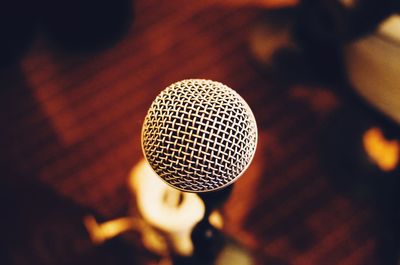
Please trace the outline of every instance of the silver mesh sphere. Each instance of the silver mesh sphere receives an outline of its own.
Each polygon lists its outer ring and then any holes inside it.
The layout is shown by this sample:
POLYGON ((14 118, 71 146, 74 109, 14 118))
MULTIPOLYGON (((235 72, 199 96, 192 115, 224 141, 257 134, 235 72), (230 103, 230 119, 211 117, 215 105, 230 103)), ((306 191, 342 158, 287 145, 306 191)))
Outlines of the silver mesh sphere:
POLYGON ((190 79, 174 83, 161 92, 153 102, 145 118, 142 130, 142 146, 145 157, 155 172, 168 184, 180 190, 190 192, 205 192, 222 188, 230 184, 239 178, 250 164, 255 152, 257 141, 257 127, 253 113, 243 98, 233 90, 221 83, 209 80, 195 79, 190 79))

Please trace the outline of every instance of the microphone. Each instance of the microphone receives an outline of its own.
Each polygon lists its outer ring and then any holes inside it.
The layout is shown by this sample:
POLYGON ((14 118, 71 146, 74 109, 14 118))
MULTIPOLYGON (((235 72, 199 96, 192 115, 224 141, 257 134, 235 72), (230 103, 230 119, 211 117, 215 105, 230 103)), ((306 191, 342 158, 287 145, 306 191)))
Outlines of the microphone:
POLYGON ((187 79, 172 84, 162 91, 153 102, 145 118, 142 129, 142 148, 144 156, 157 175, 169 185, 181 191, 199 193, 219 190, 232 184, 243 174, 250 164, 254 156, 258 139, 256 120, 250 108, 244 99, 236 92, 222 83, 210 80, 198 79, 187 79))
MULTIPOLYGON (((255 118, 249 106, 241 96, 229 87, 219 82, 201 79, 188 79, 174 83, 166 88, 155 98, 144 120, 141 136, 143 153, 147 164, 144 160, 136 166, 130 176, 130 186, 135 198, 137 210, 141 218, 140 224, 136 218, 116 220, 112 223, 98 225, 90 218, 85 220, 90 232, 93 238, 99 241, 115 236, 115 232, 111 234, 106 232, 106 228, 113 226, 118 232, 138 229, 142 234, 143 245, 152 252, 171 260, 176 264, 216 264, 236 264, 244 259, 253 260, 252 255, 236 242, 224 236, 220 230, 224 224, 220 212, 213 210, 224 202, 230 194, 234 182, 244 173, 254 157, 258 136, 255 118)), ((245 264, 256 264, 251 262, 245 264)))
MULTIPOLYGON (((210 264, 217 260, 221 251, 226 248, 227 242, 221 233, 209 222, 212 211, 227 199, 232 189, 232 184, 243 174, 250 164, 254 156, 258 137, 256 121, 251 109, 243 98, 228 86, 216 81, 200 79, 188 79, 171 84, 158 95, 151 105, 145 118, 142 129, 142 149, 146 160, 155 173, 168 185, 182 192, 198 193, 204 203, 205 209, 203 218, 192 228, 191 237, 194 247, 192 255, 188 260, 182 256, 183 260, 176 259, 177 264, 210 264)), ((238 255, 249 257, 247 253, 238 251, 238 255)), ((235 260, 229 260, 228 264, 236 264, 235 260)))

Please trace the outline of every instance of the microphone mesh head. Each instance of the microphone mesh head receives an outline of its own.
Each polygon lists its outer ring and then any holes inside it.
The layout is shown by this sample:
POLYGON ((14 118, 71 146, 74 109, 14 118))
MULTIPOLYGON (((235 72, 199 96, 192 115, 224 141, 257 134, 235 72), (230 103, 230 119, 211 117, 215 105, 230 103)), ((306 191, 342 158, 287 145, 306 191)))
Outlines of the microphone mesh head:
POLYGON ((205 192, 220 189, 232 183, 242 175, 249 165, 255 153, 257 141, 257 127, 253 113, 243 98, 232 89, 221 83, 209 80, 195 79, 189 79, 172 84, 160 93, 153 102, 145 118, 142 130, 142 147, 145 157, 155 172, 168 184, 182 191, 193 192, 205 192))

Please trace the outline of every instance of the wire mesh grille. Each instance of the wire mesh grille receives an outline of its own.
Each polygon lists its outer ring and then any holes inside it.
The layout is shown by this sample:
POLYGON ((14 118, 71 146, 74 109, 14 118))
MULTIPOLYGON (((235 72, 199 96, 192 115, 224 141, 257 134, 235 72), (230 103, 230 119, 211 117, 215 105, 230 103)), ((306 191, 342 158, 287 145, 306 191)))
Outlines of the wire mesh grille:
POLYGON ((195 79, 189 79, 172 84, 159 94, 150 107, 144 122, 142 132, 142 146, 145 157, 155 172, 170 185, 180 190, 191 192, 201 192, 219 189, 231 183, 241 176, 250 163, 255 152, 257 140, 257 128, 254 116, 246 102, 234 91, 222 83, 209 80, 195 79))

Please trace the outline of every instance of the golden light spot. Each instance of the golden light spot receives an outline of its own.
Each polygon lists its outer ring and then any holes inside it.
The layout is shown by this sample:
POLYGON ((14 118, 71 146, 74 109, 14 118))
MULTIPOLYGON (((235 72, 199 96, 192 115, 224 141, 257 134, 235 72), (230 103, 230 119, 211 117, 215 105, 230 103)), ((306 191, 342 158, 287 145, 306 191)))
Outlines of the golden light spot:
POLYGON ((381 130, 376 127, 372 127, 365 132, 363 136, 363 145, 366 152, 369 158, 382 170, 386 172, 392 171, 397 167, 399 160, 400 149, 400 145, 399 141, 395 140, 390 140, 386 139, 381 130))
POLYGON ((86 228, 93 243, 100 244, 127 231, 131 230, 135 230, 140 231, 143 229, 143 225, 142 221, 137 219, 126 217, 113 220, 99 224, 94 217, 89 215, 90 216, 85 216, 83 221, 86 228))

